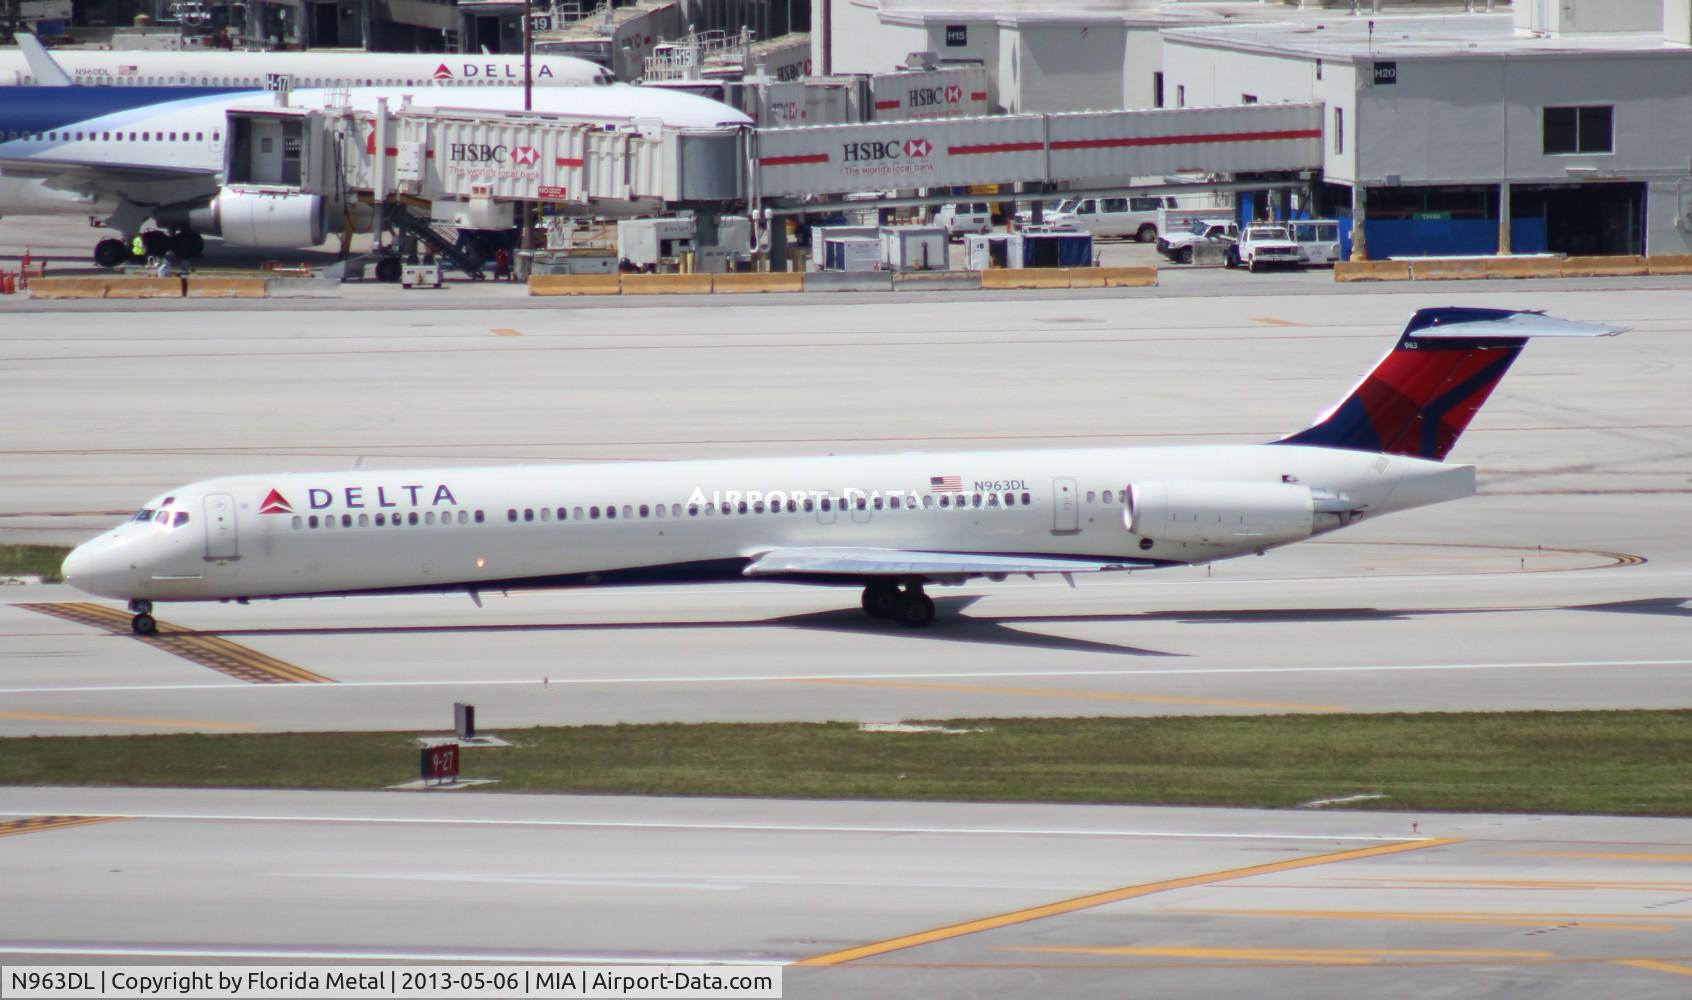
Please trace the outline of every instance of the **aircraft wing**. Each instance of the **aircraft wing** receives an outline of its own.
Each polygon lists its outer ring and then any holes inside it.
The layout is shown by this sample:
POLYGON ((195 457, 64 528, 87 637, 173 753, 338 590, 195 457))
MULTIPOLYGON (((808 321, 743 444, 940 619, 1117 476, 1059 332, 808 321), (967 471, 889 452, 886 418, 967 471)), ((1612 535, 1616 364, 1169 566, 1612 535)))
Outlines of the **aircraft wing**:
POLYGON ((215 176, 215 172, 199 168, 176 167, 164 165, 131 166, 120 164, 60 161, 32 158, 14 158, 0 157, 0 172, 8 177, 23 178, 36 178, 60 182, 49 186, 69 188, 80 187, 96 180, 134 182, 176 181, 188 178, 215 176))
POLYGON ((749 577, 784 575, 953 578, 1022 574, 1065 574, 1146 569, 1161 565, 1150 561, 1133 559, 1100 560, 1095 558, 939 552, 853 547, 805 547, 774 549, 756 555, 742 573, 749 577))

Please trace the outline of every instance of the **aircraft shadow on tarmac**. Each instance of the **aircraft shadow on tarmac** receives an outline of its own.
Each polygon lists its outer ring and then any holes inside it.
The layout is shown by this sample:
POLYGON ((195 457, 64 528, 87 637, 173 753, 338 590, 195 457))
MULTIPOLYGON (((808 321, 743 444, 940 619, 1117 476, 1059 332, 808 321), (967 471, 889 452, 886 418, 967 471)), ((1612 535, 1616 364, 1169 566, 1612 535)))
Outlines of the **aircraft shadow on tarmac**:
MULTIPOLYGON (((1560 609, 1548 607, 1458 608, 1338 608, 1175 610, 1112 613, 967 615, 963 613, 982 598, 978 596, 936 597, 938 616, 932 628, 906 630, 892 623, 867 619, 858 609, 837 609, 760 619, 676 621, 397 625, 211 630, 206 633, 227 637, 339 635, 418 635, 603 632, 608 631, 794 629, 852 635, 889 634, 920 641, 976 644, 1053 651, 1075 651, 1146 657, 1180 657, 1183 653, 1027 630, 1023 627, 1168 622, 1197 625, 1366 623, 1409 620, 1444 615, 1502 614, 1560 609)), ((1692 617, 1684 599, 1664 598, 1569 607, 1559 610, 1584 610, 1692 617)))

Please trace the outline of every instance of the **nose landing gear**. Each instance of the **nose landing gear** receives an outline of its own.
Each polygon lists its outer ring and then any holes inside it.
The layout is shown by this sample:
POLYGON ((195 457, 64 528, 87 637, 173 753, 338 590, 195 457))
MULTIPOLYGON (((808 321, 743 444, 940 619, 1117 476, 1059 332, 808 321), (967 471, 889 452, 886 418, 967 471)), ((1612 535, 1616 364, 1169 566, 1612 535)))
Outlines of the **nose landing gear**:
POLYGON ((862 597, 862 607, 870 618, 893 619, 906 628, 922 628, 932 624, 936 614, 933 600, 924 593, 920 582, 909 582, 901 588, 891 581, 879 580, 866 584, 862 597))
POLYGON ((132 632, 139 636, 151 636, 157 634, 157 624, 152 615, 152 602, 145 600, 132 600, 129 604, 129 610, 135 613, 131 623, 132 632))

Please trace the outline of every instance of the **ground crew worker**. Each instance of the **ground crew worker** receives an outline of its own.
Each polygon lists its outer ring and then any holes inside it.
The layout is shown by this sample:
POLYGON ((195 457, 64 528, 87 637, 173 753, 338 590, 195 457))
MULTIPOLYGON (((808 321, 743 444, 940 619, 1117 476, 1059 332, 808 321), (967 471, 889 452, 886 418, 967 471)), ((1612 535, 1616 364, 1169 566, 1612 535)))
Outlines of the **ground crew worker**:
POLYGON ((133 239, 131 243, 131 253, 133 257, 144 259, 147 257, 145 243, 141 235, 137 234, 133 239))

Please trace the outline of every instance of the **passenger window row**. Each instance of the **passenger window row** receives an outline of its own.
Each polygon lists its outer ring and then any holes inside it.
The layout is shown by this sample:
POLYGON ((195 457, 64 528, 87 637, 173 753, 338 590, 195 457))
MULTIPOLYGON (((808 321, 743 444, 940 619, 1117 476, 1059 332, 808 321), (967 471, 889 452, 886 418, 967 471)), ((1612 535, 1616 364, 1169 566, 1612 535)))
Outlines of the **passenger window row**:
MULTIPOLYGON (((9 130, 0 135, 6 142, 22 139, 30 141, 146 141, 171 142, 204 141, 205 132, 201 131, 193 132, 192 137, 188 131, 130 132, 116 132, 71 131, 27 132, 9 130)), ((214 131, 212 135, 213 141, 221 141, 220 132, 214 131)))
MULTIPOLYGON (((1087 503, 1101 502, 1107 506, 1117 502, 1118 493, 1111 490, 1104 490, 1101 495, 1092 490, 1086 492, 1085 499, 1087 503)), ((1120 495, 1121 502, 1127 502, 1127 491, 1123 490, 1120 495)))
POLYGON ((431 511, 388 514, 384 512, 334 515, 293 515, 290 527, 298 529, 370 527, 433 526, 465 525, 470 523, 485 524, 485 513, 480 510, 473 511, 461 510, 431 511))
POLYGON ((597 520, 676 519, 701 516, 827 512, 848 510, 987 509, 1032 505, 1031 493, 942 494, 937 497, 906 499, 903 495, 845 498, 828 496, 763 500, 743 500, 733 503, 679 504, 583 506, 547 508, 508 508, 507 523, 597 520))

